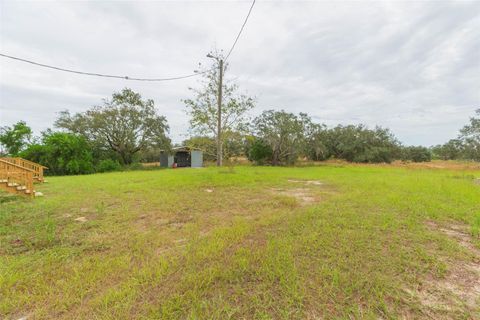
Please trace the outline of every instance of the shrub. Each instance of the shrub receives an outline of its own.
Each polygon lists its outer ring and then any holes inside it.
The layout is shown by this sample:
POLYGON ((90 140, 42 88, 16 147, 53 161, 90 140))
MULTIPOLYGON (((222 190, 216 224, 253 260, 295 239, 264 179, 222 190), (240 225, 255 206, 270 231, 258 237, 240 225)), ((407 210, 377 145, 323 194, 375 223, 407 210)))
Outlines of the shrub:
POLYGON ((248 158, 250 161, 254 161, 258 164, 262 165, 266 163, 271 161, 273 152, 271 147, 264 141, 262 139, 256 138, 252 138, 253 141, 250 142, 249 148, 247 152, 248 158))
POLYGON ((31 145, 20 154, 21 157, 39 163, 48 167, 47 174, 52 175, 62 175, 85 174, 94 172, 92 151, 84 137, 73 134, 58 132, 47 132, 43 135, 42 144, 37 144, 31 145))
POLYGON ((96 171, 99 172, 105 172, 120 171, 122 168, 118 161, 117 161, 110 159, 104 159, 106 160, 101 160, 97 165, 96 171))
POLYGON ((127 170, 144 170, 145 168, 142 164, 138 162, 135 162, 129 165, 124 167, 127 170))
POLYGON ((25 150, 20 153, 20 157, 24 158, 31 161, 44 165, 47 165, 47 161, 48 153, 47 149, 45 145, 37 144, 33 144, 29 146, 28 146, 26 150, 25 150))
POLYGON ((415 162, 427 162, 431 161, 432 157, 432 153, 431 152, 428 148, 420 146, 412 146, 408 147, 405 147, 403 151, 402 161, 403 160, 405 161, 408 160, 415 162))
POLYGON ((394 157, 391 149, 386 147, 367 147, 361 152, 354 156, 352 162, 363 163, 391 163, 394 157))

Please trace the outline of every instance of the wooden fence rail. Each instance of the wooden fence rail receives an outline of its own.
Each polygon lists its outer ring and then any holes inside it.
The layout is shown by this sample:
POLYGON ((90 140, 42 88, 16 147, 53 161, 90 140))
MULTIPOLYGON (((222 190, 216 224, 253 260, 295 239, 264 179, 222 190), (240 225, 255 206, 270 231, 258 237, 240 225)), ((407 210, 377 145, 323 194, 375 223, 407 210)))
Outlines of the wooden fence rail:
POLYGON ((44 169, 48 169, 48 168, 37 163, 18 157, 5 157, 0 159, 17 165, 19 165, 18 166, 32 170, 34 172, 33 177, 36 181, 43 182, 44 182, 44 169))
POLYGON ((27 168, 21 166, 6 160, 0 159, 0 183, 2 187, 7 191, 12 193, 26 195, 32 197, 35 195, 33 182, 34 178, 35 171, 31 169, 27 168))

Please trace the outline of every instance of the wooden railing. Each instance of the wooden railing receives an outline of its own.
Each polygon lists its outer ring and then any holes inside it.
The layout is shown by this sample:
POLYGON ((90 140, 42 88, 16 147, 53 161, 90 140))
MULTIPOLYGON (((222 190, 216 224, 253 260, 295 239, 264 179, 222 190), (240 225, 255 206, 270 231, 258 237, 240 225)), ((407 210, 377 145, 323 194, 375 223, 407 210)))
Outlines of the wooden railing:
POLYGON ((0 160, 0 180, 4 183, 6 182, 9 187, 11 185, 16 188, 17 186, 21 187, 25 187, 25 190, 21 190, 25 195, 29 195, 31 197, 35 196, 33 186, 34 174, 34 170, 27 168, 21 166, 11 162, 1 159, 0 160), (24 192, 27 189, 29 193, 24 192))
POLYGON ((44 182, 44 169, 48 169, 48 168, 37 163, 18 157, 5 157, 0 159, 6 161, 28 169, 33 170, 34 174, 33 178, 38 181, 40 182, 44 182))

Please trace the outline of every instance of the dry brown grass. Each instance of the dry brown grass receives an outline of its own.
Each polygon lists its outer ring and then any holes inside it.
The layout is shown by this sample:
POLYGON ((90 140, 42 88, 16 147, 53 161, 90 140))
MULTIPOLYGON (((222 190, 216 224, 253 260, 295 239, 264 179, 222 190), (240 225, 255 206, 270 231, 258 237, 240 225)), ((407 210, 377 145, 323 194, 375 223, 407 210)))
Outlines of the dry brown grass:
POLYGON ((320 166, 324 165, 339 166, 371 167, 390 167, 422 169, 439 169, 456 170, 463 171, 480 170, 480 163, 478 162, 459 161, 449 160, 433 160, 429 162, 421 162, 417 163, 413 162, 406 162, 398 160, 391 163, 390 164, 386 163, 373 164, 363 163, 351 163, 344 160, 334 159, 324 161, 308 161, 304 160, 299 162, 299 166, 320 166))
POLYGON ((149 162, 147 163, 142 163, 140 164, 144 167, 158 167, 160 166, 160 162, 149 162))
POLYGON ((395 161, 392 165, 397 167, 401 167, 427 169, 437 169, 460 170, 480 170, 480 163, 476 162, 447 161, 441 160, 434 160, 430 162, 422 162, 418 163, 408 162, 407 163, 400 161, 395 161))

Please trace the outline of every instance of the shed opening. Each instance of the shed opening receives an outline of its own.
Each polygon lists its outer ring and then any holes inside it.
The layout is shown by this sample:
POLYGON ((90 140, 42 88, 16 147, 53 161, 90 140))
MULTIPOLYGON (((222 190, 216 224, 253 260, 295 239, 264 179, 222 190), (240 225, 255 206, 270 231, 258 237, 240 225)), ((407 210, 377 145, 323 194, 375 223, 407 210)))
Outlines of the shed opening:
POLYGON ((170 151, 161 151, 160 158, 160 167, 203 167, 203 153, 201 150, 188 147, 178 147, 174 148, 170 151))

